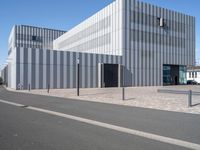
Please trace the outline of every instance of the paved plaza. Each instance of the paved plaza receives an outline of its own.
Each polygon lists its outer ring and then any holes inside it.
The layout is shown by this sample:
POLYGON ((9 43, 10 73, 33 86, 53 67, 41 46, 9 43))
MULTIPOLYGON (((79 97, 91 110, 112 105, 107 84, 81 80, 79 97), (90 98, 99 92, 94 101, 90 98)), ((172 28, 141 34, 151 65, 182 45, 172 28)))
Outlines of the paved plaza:
MULTIPOLYGON (((81 100, 99 102, 115 104, 119 105, 123 105, 148 108, 163 110, 181 112, 189 113, 200 114, 200 94, 199 96, 195 95, 192 96, 192 107, 188 108, 187 104, 188 102, 188 95, 184 94, 161 93, 156 92, 159 89, 164 89, 177 90, 186 91, 190 90, 198 92, 200 92, 200 86, 196 85, 197 86, 191 85, 186 85, 184 86, 177 86, 155 87, 129 87, 125 88, 125 99, 123 102, 122 97, 122 89, 120 88, 105 88, 99 89, 101 88, 89 89, 80 89, 80 97, 76 96, 76 89, 50 89, 50 93, 47 93, 47 90, 31 90, 29 93, 27 90, 21 91, 19 92, 24 92, 33 94, 46 95, 51 96, 68 98, 76 100, 81 100)), ((15 91, 18 92, 20 91, 15 91)))

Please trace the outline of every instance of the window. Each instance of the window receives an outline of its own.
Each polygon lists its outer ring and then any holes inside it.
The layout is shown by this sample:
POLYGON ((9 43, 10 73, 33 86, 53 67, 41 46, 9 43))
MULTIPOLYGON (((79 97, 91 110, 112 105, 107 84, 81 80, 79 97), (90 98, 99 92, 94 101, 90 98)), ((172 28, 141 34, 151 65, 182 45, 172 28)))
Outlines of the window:
POLYGON ((157 25, 160 26, 160 17, 157 17, 157 25))
POLYGON ((37 36, 32 36, 32 41, 37 41, 37 36))
POLYGON ((191 72, 189 72, 189 78, 191 78, 191 72))
POLYGON ((192 72, 192 78, 194 78, 194 72, 192 72))
POLYGON ((164 19, 159 17, 157 17, 157 23, 160 27, 164 27, 164 19))
POLYGON ((195 78, 197 78, 197 72, 195 72, 195 78))

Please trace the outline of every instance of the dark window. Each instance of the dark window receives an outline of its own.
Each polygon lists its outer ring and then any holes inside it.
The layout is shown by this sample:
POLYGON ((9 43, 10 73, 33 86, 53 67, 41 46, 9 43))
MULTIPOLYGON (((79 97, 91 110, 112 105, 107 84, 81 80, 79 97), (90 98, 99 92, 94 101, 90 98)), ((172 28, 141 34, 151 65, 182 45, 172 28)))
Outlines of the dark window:
POLYGON ((157 18, 157 26, 160 26, 160 19, 162 18, 158 17, 157 18))
POLYGON ((32 36, 32 41, 37 41, 37 36, 32 36))

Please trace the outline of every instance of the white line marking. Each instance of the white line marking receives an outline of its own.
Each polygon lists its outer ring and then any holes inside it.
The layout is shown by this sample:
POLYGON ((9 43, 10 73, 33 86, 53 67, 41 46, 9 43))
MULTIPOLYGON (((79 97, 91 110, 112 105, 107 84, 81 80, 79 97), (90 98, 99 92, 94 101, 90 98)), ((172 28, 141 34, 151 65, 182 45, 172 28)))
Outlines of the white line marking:
MULTIPOLYGON (((145 132, 128 128, 123 127, 114 125, 101 122, 92 120, 79 117, 62 113, 49 110, 48 110, 30 106, 25 109, 35 110, 34 111, 42 112, 48 114, 65 118, 89 124, 105 128, 118 131, 125 133, 142 137, 161 142, 166 143, 183 147, 196 150, 200 150, 200 144, 193 143, 185 141, 172 138, 162 136, 145 132)), ((0 100, 0 102, 16 106, 20 106, 18 107, 24 106, 24 105, 16 103, 0 100)))
POLYGON ((16 106, 20 107, 24 106, 24 105, 17 103, 7 101, 3 100, 0 100, 0 102, 7 104, 16 106))

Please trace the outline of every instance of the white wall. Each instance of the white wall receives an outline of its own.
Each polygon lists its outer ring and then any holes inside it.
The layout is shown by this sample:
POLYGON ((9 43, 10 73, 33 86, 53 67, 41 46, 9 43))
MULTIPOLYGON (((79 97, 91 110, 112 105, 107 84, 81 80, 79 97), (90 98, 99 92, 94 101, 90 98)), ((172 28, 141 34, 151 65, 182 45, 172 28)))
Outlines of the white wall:
POLYGON ((8 87, 15 89, 16 87, 16 48, 12 48, 12 51, 8 57, 8 87))
POLYGON ((194 80, 199 83, 200 83, 200 70, 195 70, 197 71, 187 71, 187 80, 194 80), (192 72, 194 72, 194 75, 193 77, 192 72), (197 73, 197 77, 195 74, 195 73, 197 73), (191 72, 191 77, 190 75, 191 72))

